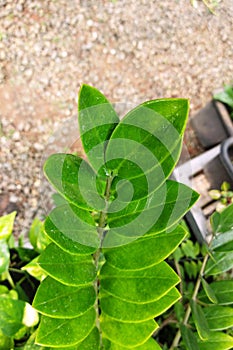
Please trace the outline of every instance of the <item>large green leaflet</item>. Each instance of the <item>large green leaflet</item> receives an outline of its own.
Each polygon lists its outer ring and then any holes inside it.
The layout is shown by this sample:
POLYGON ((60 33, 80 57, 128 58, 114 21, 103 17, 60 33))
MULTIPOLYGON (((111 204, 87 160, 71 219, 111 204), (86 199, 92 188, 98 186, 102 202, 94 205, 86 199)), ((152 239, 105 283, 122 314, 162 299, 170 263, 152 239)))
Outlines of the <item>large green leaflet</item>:
POLYGON ((189 105, 185 99, 165 99, 146 102, 130 112, 120 121, 112 106, 99 91, 87 85, 82 85, 79 97, 79 128, 87 161, 73 155, 59 154, 50 156, 44 167, 45 175, 55 188, 66 201, 50 213, 45 222, 45 231, 52 242, 40 256, 38 262, 48 276, 41 284, 34 299, 33 305, 42 315, 35 342, 44 348, 88 350, 122 350, 126 349, 145 350, 159 350, 159 346, 151 337, 158 326, 154 318, 161 314, 176 302, 180 296, 175 286, 179 283, 179 278, 172 269, 164 260, 173 252, 186 236, 186 231, 179 223, 180 219, 187 212, 199 196, 188 187, 167 179, 179 158, 189 105))

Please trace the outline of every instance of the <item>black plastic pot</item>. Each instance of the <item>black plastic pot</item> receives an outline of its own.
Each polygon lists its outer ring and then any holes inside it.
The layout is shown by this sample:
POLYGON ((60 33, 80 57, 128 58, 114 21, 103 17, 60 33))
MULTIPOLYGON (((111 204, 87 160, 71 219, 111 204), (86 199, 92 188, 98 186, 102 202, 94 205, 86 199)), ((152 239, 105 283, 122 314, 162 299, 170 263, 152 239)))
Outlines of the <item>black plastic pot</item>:
MULTIPOLYGON (((172 175, 172 178, 193 188, 192 182, 202 173, 206 180, 208 187, 205 191, 212 189, 220 189, 221 184, 225 181, 229 182, 233 189, 233 137, 226 140, 222 143, 192 159, 176 167, 172 175)), ((208 225, 208 218, 211 213, 212 208, 211 206, 212 200, 210 196, 204 197, 201 196, 200 199, 185 216, 185 220, 189 227, 191 232, 201 244, 211 237, 210 227, 208 225)))
POLYGON ((201 145, 202 145, 204 149, 209 149, 214 146, 220 143, 229 137, 233 136, 233 123, 231 118, 224 104, 218 101, 212 100, 202 109, 195 115, 191 119, 191 124, 201 145))
POLYGON ((224 182, 222 181, 226 181, 231 184, 231 188, 233 188, 233 137, 231 137, 224 141, 221 145, 220 151, 219 155, 206 164, 207 165, 203 168, 206 177, 210 183, 212 188, 215 189, 220 189, 221 185, 224 182))

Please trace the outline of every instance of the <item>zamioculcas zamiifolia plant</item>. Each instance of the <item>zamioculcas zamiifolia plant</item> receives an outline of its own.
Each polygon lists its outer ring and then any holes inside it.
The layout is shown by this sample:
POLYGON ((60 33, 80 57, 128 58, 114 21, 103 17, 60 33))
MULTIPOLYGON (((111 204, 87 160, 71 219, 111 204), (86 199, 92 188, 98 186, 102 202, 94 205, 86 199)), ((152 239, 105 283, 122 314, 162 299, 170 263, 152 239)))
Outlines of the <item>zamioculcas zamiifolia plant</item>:
POLYGON ((145 102, 132 110, 121 120, 107 99, 95 88, 83 84, 79 96, 79 130, 85 155, 84 159, 71 154, 55 154, 50 156, 44 166, 45 175, 57 191, 64 199, 63 204, 53 209, 45 221, 44 229, 51 242, 39 258, 38 263, 47 275, 39 287, 33 303, 34 308, 42 315, 35 342, 43 347, 73 350, 122 350, 126 349, 145 350, 156 350, 161 348, 151 336, 159 326, 154 319, 174 304, 181 297, 176 287, 179 282, 179 278, 170 266, 164 261, 178 246, 186 235, 186 231, 179 221, 199 197, 196 192, 184 185, 168 179, 179 158, 188 111, 188 101, 184 99, 162 99, 145 102))
MULTIPOLYGON (((213 236, 209 243, 200 247, 196 241, 195 246, 191 240, 187 240, 177 249, 173 255, 176 262, 176 267, 179 274, 182 278, 182 282, 180 286, 182 294, 182 300, 174 306, 175 312, 178 322, 176 322, 177 332, 169 349, 205 350, 227 350, 233 348, 233 292, 233 282, 232 278, 233 258, 233 203, 220 212, 216 211, 210 218, 213 236), (184 271, 188 278, 183 275, 184 271)), ((172 330, 170 325, 168 332, 172 330)))

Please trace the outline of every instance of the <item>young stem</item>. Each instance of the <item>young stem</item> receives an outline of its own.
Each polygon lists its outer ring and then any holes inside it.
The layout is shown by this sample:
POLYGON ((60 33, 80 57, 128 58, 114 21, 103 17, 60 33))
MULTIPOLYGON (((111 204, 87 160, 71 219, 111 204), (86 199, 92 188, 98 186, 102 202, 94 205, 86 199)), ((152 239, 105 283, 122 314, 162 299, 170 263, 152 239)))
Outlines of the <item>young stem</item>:
POLYGON ((209 3, 207 0, 202 0, 204 4, 212 14, 215 14, 214 8, 214 4, 209 3))
POLYGON ((15 289, 15 285, 13 280, 8 270, 7 275, 7 279, 10 285, 13 289, 15 289))
POLYGON ((109 204, 110 193, 111 185, 113 180, 113 176, 111 175, 107 177, 105 192, 104 194, 105 200, 105 206, 104 210, 101 211, 100 214, 97 230, 99 237, 100 243, 100 247, 97 251, 94 256, 95 260, 95 264, 98 272, 99 260, 101 251, 104 235, 104 229, 106 225, 106 219, 107 211, 109 204))
MULTIPOLYGON (((109 204, 110 193, 111 185, 113 180, 113 176, 111 175, 107 178, 104 198, 105 196, 105 208, 100 213, 99 221, 98 225, 97 230, 99 237, 100 242, 100 246, 99 248, 94 255, 94 259, 97 273, 97 277, 98 275, 100 267, 100 258, 103 240, 104 238, 105 225, 106 226, 107 211, 109 204)), ((100 314, 99 312, 98 297, 96 300, 95 306, 97 318, 96 323, 97 328, 99 329, 100 335, 100 343, 102 349, 102 340, 100 326, 99 318, 100 314)), ((96 295, 98 295, 99 289, 99 282, 98 277, 97 279, 94 286, 95 287, 96 295)))
POLYGON ((183 284, 181 271, 180 266, 178 262, 178 261, 175 260, 175 265, 177 273, 180 278, 180 293, 183 298, 183 284))
MULTIPOLYGON (((198 279, 197 279, 193 294, 191 299, 195 301, 200 287, 202 277, 204 273, 205 268, 209 257, 209 254, 207 253, 204 258, 199 275, 198 274, 198 279)), ((181 337, 181 333, 179 329, 169 350, 172 350, 176 348, 179 344, 180 339, 181 337)), ((190 304, 189 304, 184 317, 183 321, 183 325, 187 325, 191 313, 191 309, 190 304)))

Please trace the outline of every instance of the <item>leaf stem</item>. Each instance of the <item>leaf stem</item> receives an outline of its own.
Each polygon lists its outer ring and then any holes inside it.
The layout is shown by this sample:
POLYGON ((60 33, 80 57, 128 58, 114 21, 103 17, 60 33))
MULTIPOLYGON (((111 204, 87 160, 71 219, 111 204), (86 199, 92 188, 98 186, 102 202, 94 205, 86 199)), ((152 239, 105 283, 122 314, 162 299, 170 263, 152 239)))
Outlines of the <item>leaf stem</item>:
POLYGON ((158 333, 160 331, 169 324, 176 323, 174 324, 178 323, 176 319, 174 319, 173 315, 171 315, 165 319, 160 325, 158 329, 157 328, 153 334, 153 338, 154 336, 155 338, 158 333))
MULTIPOLYGON (((208 252, 205 256, 200 270, 192 296, 191 300, 194 300, 195 302, 200 286, 202 277, 204 273, 204 272, 209 256, 208 252)), ((181 336, 180 328, 177 332, 172 344, 169 350, 173 350, 178 346, 181 336)), ((185 314, 183 321, 183 325, 187 325, 191 312, 190 302, 189 304, 185 314)))
POLYGON ((105 192, 104 194, 105 200, 105 208, 100 213, 99 221, 97 229, 97 231, 99 235, 100 243, 100 247, 97 251, 94 256, 95 258, 95 263, 97 268, 98 268, 100 255, 103 241, 104 237, 104 229, 106 225, 106 220, 107 210, 109 205, 110 191, 113 178, 112 174, 107 177, 105 192))
MULTIPOLYGON (((97 277, 98 275, 100 268, 100 263, 101 251, 104 237, 106 222, 107 214, 107 210, 109 205, 110 191, 113 178, 112 174, 110 174, 107 178, 105 191, 104 195, 105 199, 105 208, 100 213, 97 231, 99 235, 100 242, 100 246, 99 248, 94 255, 94 259, 97 273, 97 277)), ((98 301, 98 298, 96 300, 95 306, 97 318, 96 319, 96 325, 99 330, 100 336, 100 344, 101 348, 103 347, 102 340, 99 317, 100 317, 100 313, 98 301)), ((98 297, 99 290, 99 279, 97 278, 97 279, 94 286, 95 288, 96 294, 98 297)))
POLYGON ((180 293, 183 299, 183 286, 182 275, 179 263, 177 263, 179 262, 175 260, 175 265, 177 273, 180 278, 180 293))
POLYGON ((21 274, 25 274, 25 272, 21 270, 11 267, 9 267, 9 272, 13 272, 21 274))
POLYGON ((215 12, 213 6, 214 8, 214 5, 210 3, 209 4, 207 0, 202 0, 204 4, 208 9, 211 13, 215 15, 215 12))
POLYGON ((13 280, 8 270, 7 275, 7 279, 10 285, 13 289, 15 289, 15 285, 13 280))

